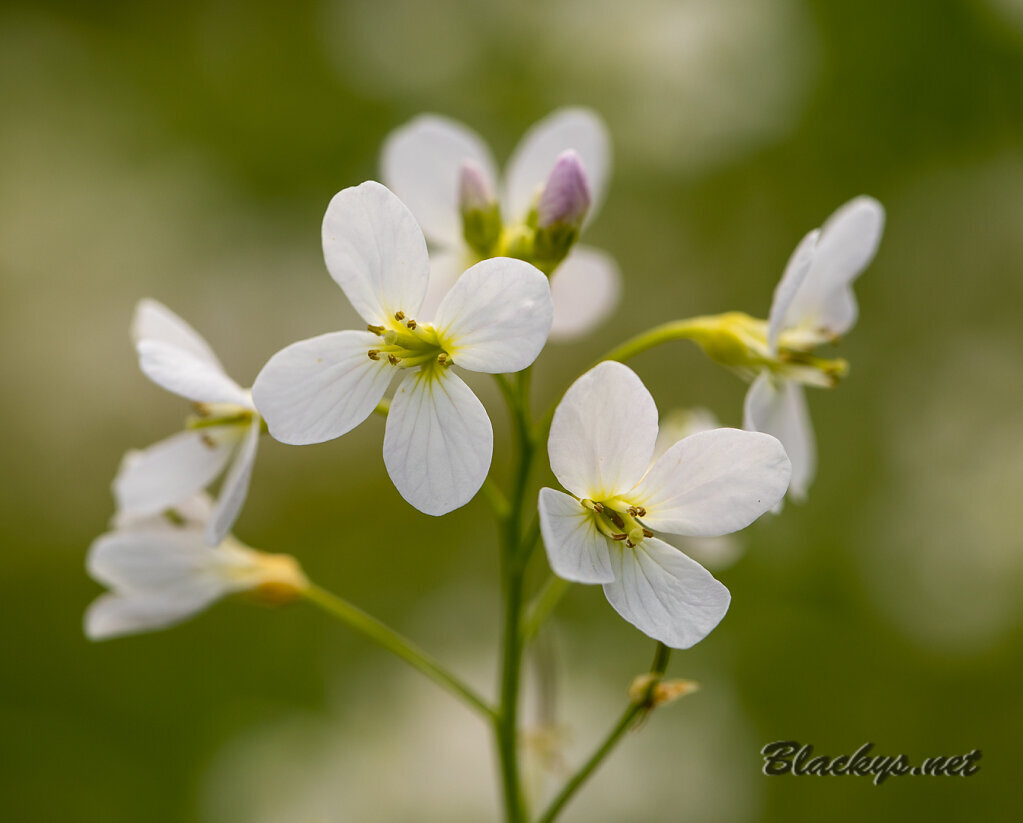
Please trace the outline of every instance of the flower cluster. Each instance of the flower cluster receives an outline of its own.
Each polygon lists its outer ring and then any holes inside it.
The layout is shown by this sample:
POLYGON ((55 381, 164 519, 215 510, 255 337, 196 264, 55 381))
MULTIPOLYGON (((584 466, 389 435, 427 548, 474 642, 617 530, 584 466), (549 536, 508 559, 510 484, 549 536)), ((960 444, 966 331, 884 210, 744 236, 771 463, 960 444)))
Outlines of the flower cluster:
MULTIPOLYGON (((534 418, 528 389, 531 368, 551 338, 576 339, 600 325, 618 300, 620 272, 609 254, 577 244, 605 197, 610 170, 610 141, 600 118, 586 109, 563 109, 532 127, 513 154, 502 181, 483 141, 461 124, 433 115, 418 117, 388 137, 382 155, 383 179, 343 189, 329 203, 321 228, 325 267, 363 322, 357 328, 323 333, 293 343, 270 357, 248 391, 229 377, 203 337, 159 302, 142 300, 131 327, 141 369, 153 382, 193 403, 182 432, 124 457, 113 485, 117 506, 112 529, 92 543, 87 562, 90 575, 109 588, 86 611, 85 633, 97 639, 170 626, 230 594, 243 593, 274 604, 305 598, 404 659, 494 722, 509 821, 522 821, 516 710, 522 649, 557 597, 538 595, 528 618, 523 606, 527 562, 541 537, 552 574, 565 581, 600 585, 614 611, 659 644, 652 671, 635 680, 623 731, 636 715, 695 689, 689 681, 662 682, 669 648, 685 649, 707 637, 728 611, 731 593, 689 553, 706 556, 713 568, 724 568, 739 552, 729 536, 780 505, 786 494, 803 499, 816 471, 816 451, 803 386, 834 387, 847 370, 846 361, 819 357, 814 349, 849 332, 858 314, 851 286, 876 253, 884 222, 883 208, 868 196, 854 199, 801 241, 788 263, 766 321, 738 312, 671 321, 620 345, 572 383, 547 415, 534 418), (379 620, 309 582, 294 557, 252 550, 230 535, 247 496, 261 433, 293 445, 316 444, 346 435, 375 412, 384 416, 383 465, 402 498, 426 515, 443 516, 469 503, 484 486, 500 527, 506 613, 501 704, 495 707, 379 620), (712 358, 749 381, 741 429, 723 427, 707 412, 659 421, 656 401, 626 360, 640 351, 676 339, 692 339, 712 358), (507 493, 491 472, 495 437, 488 411, 464 378, 474 373, 494 375, 509 408, 517 453, 507 493), (527 490, 545 439, 550 469, 563 489, 527 490), (222 476, 214 499, 206 490, 222 476)), ((552 821, 561 800, 542 819, 552 821)))

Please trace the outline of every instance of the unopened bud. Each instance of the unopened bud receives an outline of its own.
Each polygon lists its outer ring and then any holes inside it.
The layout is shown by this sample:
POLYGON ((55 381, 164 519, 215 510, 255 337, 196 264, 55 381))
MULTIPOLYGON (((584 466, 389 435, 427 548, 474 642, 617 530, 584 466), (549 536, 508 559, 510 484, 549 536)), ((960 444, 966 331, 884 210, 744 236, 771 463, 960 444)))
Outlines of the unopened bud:
POLYGON ((549 176, 540 198, 537 208, 537 228, 545 229, 557 223, 564 224, 580 228, 591 204, 590 186, 586 172, 577 153, 570 149, 562 153, 558 158, 549 176))
POLYGON ((458 193, 459 197, 459 208, 463 223, 463 235, 468 245, 478 254, 484 257, 488 257, 500 238, 502 228, 499 206, 484 172, 478 164, 471 160, 464 160, 460 172, 458 193))
POLYGON ((692 693, 699 689, 699 684, 694 681, 678 679, 674 680, 659 680, 659 676, 649 673, 635 678, 629 689, 629 697, 632 702, 646 704, 650 709, 673 701, 692 693))

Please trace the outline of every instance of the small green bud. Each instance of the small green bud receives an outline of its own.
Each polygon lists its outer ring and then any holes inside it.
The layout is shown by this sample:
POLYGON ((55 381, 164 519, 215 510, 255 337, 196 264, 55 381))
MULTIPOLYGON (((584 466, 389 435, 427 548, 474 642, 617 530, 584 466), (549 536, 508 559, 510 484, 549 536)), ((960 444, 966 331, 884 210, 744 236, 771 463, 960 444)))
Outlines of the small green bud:
POLYGON ((459 182, 459 204, 463 225, 463 235, 470 248, 483 259, 489 257, 500 238, 502 226, 499 205, 481 168, 471 160, 466 160, 462 165, 459 182))

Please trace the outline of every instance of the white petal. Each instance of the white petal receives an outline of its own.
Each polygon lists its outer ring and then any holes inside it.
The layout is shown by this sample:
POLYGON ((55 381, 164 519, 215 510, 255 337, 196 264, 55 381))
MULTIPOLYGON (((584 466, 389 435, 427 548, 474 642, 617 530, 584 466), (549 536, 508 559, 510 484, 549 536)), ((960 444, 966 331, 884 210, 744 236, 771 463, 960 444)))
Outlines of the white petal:
POLYGON ((820 230, 813 230, 806 235, 790 257, 782 278, 775 290, 770 310, 768 332, 768 346, 772 353, 776 353, 778 337, 785 327, 789 308, 797 292, 803 284, 812 264, 820 234, 820 230))
POLYGON ((206 531, 206 543, 212 547, 220 544, 231 530, 239 514, 247 496, 261 430, 262 420, 259 415, 255 415, 249 427, 220 489, 216 506, 212 513, 206 531))
POLYGON ((429 276, 429 263, 425 241, 413 215, 397 197, 379 183, 368 181, 358 186, 347 188, 335 195, 329 205, 322 224, 322 238, 325 261, 331 276, 341 287, 357 312, 370 324, 383 324, 398 311, 416 318, 426 292, 429 276))
POLYGON ((368 417, 382 398, 393 374, 393 369, 384 357, 375 361, 368 358, 368 351, 381 341, 371 332, 343 331, 323 335, 295 343, 274 354, 256 378, 252 391, 256 407, 267 423, 270 434, 279 441, 295 445, 323 442, 343 435, 368 417))
POLYGON ((599 212, 610 176, 611 164, 610 137, 602 120, 592 110, 581 108, 560 109, 533 125, 520 142, 509 161, 506 174, 506 217, 512 220, 520 220, 525 216, 553 168, 558 157, 564 150, 573 149, 579 155, 586 172, 592 200, 586 223, 599 212))
POLYGON ((730 601, 729 591, 705 569, 682 553, 655 538, 646 538, 633 550, 619 543, 611 546, 611 558, 616 580, 604 585, 604 592, 612 607, 625 619, 649 636, 674 648, 689 648, 701 640, 715 628, 727 611, 730 601))
POLYGON ((608 546, 608 539, 598 531, 592 514, 573 497, 549 488, 543 488, 540 492, 538 505, 541 531, 549 562, 554 573, 565 579, 582 583, 605 583, 615 580, 611 567, 608 546))
POLYGON ((884 225, 885 215, 883 207, 873 198, 861 196, 844 205, 831 216, 821 229, 821 234, 810 270, 794 297, 786 315, 784 327, 800 327, 823 330, 832 335, 842 335, 854 325, 858 310, 851 284, 874 258, 880 241, 884 225))
POLYGON ((579 497, 597 500, 605 500, 634 487, 649 466, 657 435, 657 409, 652 397, 637 375, 625 365, 606 360, 578 378, 568 390, 555 411, 548 441, 548 449, 552 471, 564 487, 579 497))
POLYGON ((251 401, 247 393, 217 365, 171 343, 146 338, 137 344, 140 367, 149 378, 167 390, 197 402, 208 403, 229 403, 251 409, 251 401))
POLYGON ((157 591, 182 587, 207 591, 215 588, 224 592, 229 586, 228 582, 213 571, 218 551, 204 544, 201 532, 191 529, 183 528, 174 530, 110 532, 96 539, 90 548, 87 560, 87 570, 95 580, 118 590, 157 591))
POLYGON ((484 173, 491 189, 496 189, 496 168, 487 145, 471 130, 455 121, 436 115, 421 115, 390 134, 384 145, 381 161, 382 175, 385 183, 411 210, 425 234, 432 242, 449 247, 462 246, 462 225, 458 199, 458 188, 462 164, 467 160, 474 161, 484 173))
POLYGON ((222 366, 216 356, 203 337, 181 318, 161 303, 149 298, 141 300, 137 305, 132 321, 131 331, 132 341, 136 345, 143 340, 155 340, 169 344, 221 370, 222 366))
POLYGON ((158 592, 140 592, 110 593, 99 596, 87 609, 84 622, 85 635, 92 640, 100 640, 142 632, 163 629, 179 623, 204 609, 224 593, 218 588, 212 585, 205 588, 192 588, 186 587, 158 592))
POLYGON ((168 507, 176 514, 174 522, 166 516, 167 509, 161 509, 158 514, 139 515, 129 510, 118 510, 111 522, 112 527, 119 531, 152 531, 167 530, 174 531, 183 528, 202 531, 212 515, 215 501, 205 492, 198 492, 168 507))
POLYGON ((114 481, 113 488, 119 514, 137 518, 155 515, 186 500, 213 481, 222 471, 238 441, 238 429, 232 425, 178 433, 143 450, 132 451, 125 455, 114 481))
POLYGON ((471 500, 484 482, 491 463, 493 440, 491 423, 483 406, 466 384, 449 369, 435 368, 427 372, 417 369, 407 374, 397 388, 387 418, 383 447, 385 465, 394 485, 405 500, 424 513, 439 516, 462 506, 471 500))
POLYGON ((744 405, 744 427, 750 430, 764 432, 774 436, 782 443, 792 464, 792 475, 789 490, 789 496, 798 501, 804 500, 816 470, 816 449, 814 433, 807 406, 803 387, 793 381, 773 379, 766 371, 756 378, 747 393, 744 405))
POLYGON ((537 268, 523 261, 507 258, 492 258, 478 263, 463 274, 441 302, 433 324, 445 342, 449 353, 456 364, 469 370, 490 373, 516 372, 530 365, 540 353, 549 333, 553 310, 548 280, 537 268))
POLYGON ((595 328, 608 317, 618 303, 621 290, 621 274, 615 260, 609 255, 599 250, 584 246, 575 246, 567 258, 560 264, 551 277, 551 290, 554 307, 554 314, 550 336, 552 340, 567 341, 583 336, 595 328))
POLYGON ((733 532, 745 527, 776 504, 784 495, 789 483, 791 467, 782 445, 771 435, 728 428, 723 428, 695 434, 676 443, 656 462, 628 498, 632 503, 647 508, 642 522, 651 529, 691 536, 715 536, 733 532))

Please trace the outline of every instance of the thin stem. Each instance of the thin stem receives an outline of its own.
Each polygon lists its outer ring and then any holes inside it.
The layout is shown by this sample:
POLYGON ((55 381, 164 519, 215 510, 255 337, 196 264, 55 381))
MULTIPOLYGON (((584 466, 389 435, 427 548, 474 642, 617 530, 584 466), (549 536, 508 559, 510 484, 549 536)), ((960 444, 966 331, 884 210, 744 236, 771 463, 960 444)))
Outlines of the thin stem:
POLYGON ((651 679, 643 695, 638 700, 631 702, 616 724, 588 760, 566 784, 536 823, 552 823, 564 807, 614 748, 622 737, 634 724, 651 710, 653 694, 666 669, 671 650, 662 643, 658 643, 653 662, 650 669, 651 679))
POLYGON ((712 318, 702 316, 669 322, 655 327, 639 334, 619 345, 604 355, 597 363, 608 360, 624 362, 641 353, 658 345, 675 340, 690 339, 705 329, 712 318))
POLYGON ((303 593, 305 598, 388 651, 399 657, 489 719, 496 720, 498 714, 468 686, 408 640, 380 621, 347 601, 318 586, 310 585, 303 593))
POLYGON ((507 499, 503 493, 490 477, 485 479, 481 490, 499 520, 503 520, 508 516, 509 510, 509 504, 507 499))
POLYGON ((522 631, 522 638, 524 643, 530 642, 538 633, 540 629, 554 610, 571 585, 569 581, 552 574, 527 608, 522 631))

